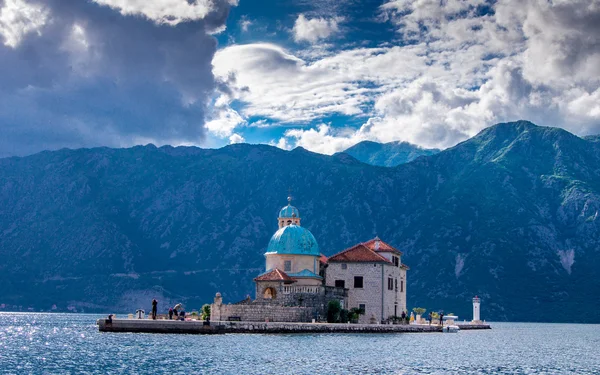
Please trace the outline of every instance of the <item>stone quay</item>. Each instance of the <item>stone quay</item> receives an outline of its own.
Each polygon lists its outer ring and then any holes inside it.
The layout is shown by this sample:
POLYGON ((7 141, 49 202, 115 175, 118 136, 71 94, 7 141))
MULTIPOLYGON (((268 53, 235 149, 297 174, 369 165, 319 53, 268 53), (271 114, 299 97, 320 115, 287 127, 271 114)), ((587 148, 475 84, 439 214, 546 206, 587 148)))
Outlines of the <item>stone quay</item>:
MULTIPOLYGON (((185 334, 216 334, 239 333, 277 334, 298 333, 416 333, 421 332, 425 333, 442 332, 442 327, 437 325, 389 324, 314 323, 260 322, 217 321, 205 322, 198 320, 187 321, 165 320, 135 319, 98 319, 97 324, 100 332, 158 333, 185 334)), ((490 324, 458 324, 461 330, 491 329, 490 324)))

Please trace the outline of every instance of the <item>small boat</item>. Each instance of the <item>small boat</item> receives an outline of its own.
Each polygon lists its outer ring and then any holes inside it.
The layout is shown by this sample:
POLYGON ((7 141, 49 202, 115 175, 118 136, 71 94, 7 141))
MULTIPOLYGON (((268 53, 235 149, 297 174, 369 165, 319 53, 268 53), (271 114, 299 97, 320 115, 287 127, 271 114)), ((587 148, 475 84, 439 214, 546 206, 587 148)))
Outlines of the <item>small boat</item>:
POLYGON ((443 327, 443 332, 448 333, 456 333, 460 331, 460 327, 456 325, 448 325, 443 327))
POLYGON ((444 316, 444 319, 445 323, 443 327, 443 332, 452 333, 456 333, 460 331, 460 327, 454 323, 456 322, 454 321, 458 320, 458 316, 450 315, 446 316, 444 316))

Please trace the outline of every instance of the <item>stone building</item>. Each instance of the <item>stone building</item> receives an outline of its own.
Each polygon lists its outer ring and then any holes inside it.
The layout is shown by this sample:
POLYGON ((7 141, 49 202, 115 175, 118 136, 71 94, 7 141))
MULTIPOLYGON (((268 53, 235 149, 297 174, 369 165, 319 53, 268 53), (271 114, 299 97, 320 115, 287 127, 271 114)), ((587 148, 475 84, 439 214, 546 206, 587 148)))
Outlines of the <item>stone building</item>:
POLYGON ((222 296, 218 293, 211 307, 211 320, 276 321, 311 321, 311 319, 325 319, 328 302, 337 299, 343 308, 363 307, 366 313, 358 320, 363 323, 374 321, 381 322, 406 310, 406 267, 400 260, 402 253, 378 238, 354 246, 335 255, 328 259, 320 253, 317 241, 309 230, 301 226, 300 214, 297 208, 291 205, 291 198, 288 198, 288 205, 281 209, 277 219, 279 228, 269 242, 265 256, 265 271, 254 279, 255 285, 255 299, 248 299, 234 304, 223 304, 222 296))
POLYGON ((316 240, 310 231, 300 225, 300 215, 298 209, 291 205, 291 198, 288 198, 288 205, 282 208, 278 215, 278 229, 269 242, 265 256, 265 272, 255 277, 255 300, 247 299, 236 304, 223 305, 220 294, 216 297, 211 309, 211 319, 218 320, 239 319, 249 321, 309 321, 323 318, 326 314, 327 303, 331 300, 339 300, 344 307, 347 296, 347 289, 325 285, 324 276, 325 257, 321 254, 316 240))
POLYGON ((406 311, 406 272, 409 268, 401 262, 402 253, 377 237, 367 242, 358 244, 328 258, 326 274, 326 285, 348 289, 347 305, 349 309, 354 308, 363 308, 366 313, 359 318, 359 323, 367 323, 373 320, 380 322, 385 321, 395 316, 400 316, 402 311, 406 311))
POLYGON ((253 279, 256 283, 256 299, 277 299, 277 293, 289 294, 299 290, 314 292, 323 284, 323 278, 320 274, 321 268, 319 247, 316 240, 310 231, 300 225, 300 217, 298 209, 290 204, 292 199, 288 197, 288 205, 281 209, 278 216, 279 228, 270 240, 265 254, 266 262, 266 272, 253 279))

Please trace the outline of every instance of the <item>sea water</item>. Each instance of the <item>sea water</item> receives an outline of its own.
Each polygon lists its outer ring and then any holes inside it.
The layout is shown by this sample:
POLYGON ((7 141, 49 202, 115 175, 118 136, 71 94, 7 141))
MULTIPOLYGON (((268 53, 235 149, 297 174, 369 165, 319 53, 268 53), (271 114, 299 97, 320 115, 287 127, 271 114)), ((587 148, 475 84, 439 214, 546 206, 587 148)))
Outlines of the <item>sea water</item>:
POLYGON ((0 313, 0 373, 5 374, 463 374, 600 374, 600 325, 507 323, 492 323, 493 330, 467 331, 452 333, 358 334, 247 334, 201 335, 99 333, 94 321, 101 316, 82 314, 0 313))

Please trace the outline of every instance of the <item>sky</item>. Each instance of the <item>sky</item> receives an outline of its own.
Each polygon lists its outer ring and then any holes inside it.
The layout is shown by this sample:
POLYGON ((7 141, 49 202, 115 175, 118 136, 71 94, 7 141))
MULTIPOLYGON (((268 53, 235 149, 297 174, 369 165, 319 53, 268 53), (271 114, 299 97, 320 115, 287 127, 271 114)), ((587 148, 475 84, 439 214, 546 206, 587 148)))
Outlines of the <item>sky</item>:
POLYGON ((578 135, 600 134, 600 0, 94 0, 0 0, 0 157, 26 155, 45 150, 99 146, 126 147, 146 143, 218 147, 241 142, 270 144, 287 150, 300 146, 315 152, 333 154, 364 140, 382 142, 405 141, 427 148, 448 148, 496 123, 524 119, 541 125, 561 127, 578 135))

